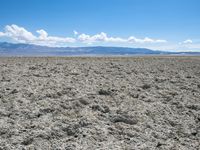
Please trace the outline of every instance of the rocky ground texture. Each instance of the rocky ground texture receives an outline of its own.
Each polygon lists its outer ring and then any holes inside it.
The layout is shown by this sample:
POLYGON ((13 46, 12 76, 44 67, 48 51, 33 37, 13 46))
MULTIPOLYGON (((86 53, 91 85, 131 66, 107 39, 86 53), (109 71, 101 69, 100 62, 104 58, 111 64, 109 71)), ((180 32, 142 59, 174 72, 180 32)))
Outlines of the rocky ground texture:
POLYGON ((5 150, 25 149, 36 150, 72 150, 76 149, 91 150, 97 149, 102 150, 135 150, 139 149, 144 150, 166 150, 170 149, 175 150, 200 150, 200 57, 150 56, 148 57, 102 57, 98 58, 90 57, 42 58, 0 58, 0 149, 5 150))

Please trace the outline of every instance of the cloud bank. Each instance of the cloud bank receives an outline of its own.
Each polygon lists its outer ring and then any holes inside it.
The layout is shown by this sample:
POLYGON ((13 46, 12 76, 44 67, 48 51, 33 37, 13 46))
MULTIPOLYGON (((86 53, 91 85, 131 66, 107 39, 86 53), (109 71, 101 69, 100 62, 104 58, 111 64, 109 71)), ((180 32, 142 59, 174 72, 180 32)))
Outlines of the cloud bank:
POLYGON ((45 30, 41 29, 42 30, 37 30, 38 36, 36 36, 32 33, 26 30, 25 28, 17 26, 18 25, 7 25, 4 32, 0 32, 0 37, 7 37, 17 42, 24 43, 32 44, 43 45, 54 46, 61 45, 67 43, 71 43, 75 42, 75 39, 73 38, 63 37, 49 36, 47 32, 45 30))
POLYGON ((188 40, 183 41, 183 44, 192 44, 194 42, 190 39, 186 39, 188 40))
POLYGON ((77 42, 91 44, 100 42, 101 43, 121 43, 134 44, 159 43, 164 43, 168 42, 166 40, 158 39, 154 39, 146 37, 142 39, 137 38, 133 36, 127 37, 129 38, 114 37, 108 36, 106 33, 102 32, 98 34, 93 35, 89 35, 84 33, 79 34, 77 31, 74 31, 74 36, 76 37, 65 37, 49 36, 47 32, 43 29, 38 30, 35 32, 39 35, 35 35, 27 30, 23 27, 20 27, 14 24, 12 25, 7 25, 5 28, 4 32, 0 32, 0 37, 6 37, 17 42, 24 43, 41 45, 52 46, 63 46, 68 44, 77 42))
POLYGON ((92 35, 85 34, 81 34, 78 36, 78 40, 84 43, 88 43, 103 42, 125 42, 125 40, 121 38, 115 37, 117 38, 109 37, 108 37, 106 33, 102 32, 100 34, 92 35))
POLYGON ((92 36, 85 34, 81 34, 78 36, 78 40, 80 40, 82 42, 86 43, 103 42, 110 42, 114 43, 112 42, 123 43, 141 43, 139 44, 146 43, 164 43, 168 42, 166 40, 162 40, 152 39, 147 37, 143 39, 139 39, 135 37, 132 36, 128 38, 112 37, 107 36, 107 34, 103 32, 99 33, 101 34, 97 34, 92 36))

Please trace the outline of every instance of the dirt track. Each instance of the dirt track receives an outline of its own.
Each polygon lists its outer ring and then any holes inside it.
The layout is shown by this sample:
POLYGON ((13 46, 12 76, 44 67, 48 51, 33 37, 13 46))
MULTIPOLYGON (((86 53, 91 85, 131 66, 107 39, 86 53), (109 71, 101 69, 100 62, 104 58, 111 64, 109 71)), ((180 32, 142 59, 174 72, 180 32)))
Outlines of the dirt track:
POLYGON ((39 150, 52 149, 64 149, 68 150, 75 149, 102 149, 126 150, 135 149, 143 149, 148 150, 152 149, 195 150, 200 149, 200 57, 155 57, 114 58, 6 58, 0 58, 0 149, 35 149, 39 150))

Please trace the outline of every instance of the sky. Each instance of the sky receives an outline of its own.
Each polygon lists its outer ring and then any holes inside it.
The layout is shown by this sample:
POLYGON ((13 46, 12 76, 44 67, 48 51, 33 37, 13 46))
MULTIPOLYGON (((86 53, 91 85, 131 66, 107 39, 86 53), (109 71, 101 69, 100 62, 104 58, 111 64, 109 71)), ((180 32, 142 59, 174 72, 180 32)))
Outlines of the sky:
POLYGON ((200 51, 200 0, 0 0, 0 42, 5 42, 24 43, 51 46, 112 46, 135 47, 140 47, 158 50, 183 51, 200 51))

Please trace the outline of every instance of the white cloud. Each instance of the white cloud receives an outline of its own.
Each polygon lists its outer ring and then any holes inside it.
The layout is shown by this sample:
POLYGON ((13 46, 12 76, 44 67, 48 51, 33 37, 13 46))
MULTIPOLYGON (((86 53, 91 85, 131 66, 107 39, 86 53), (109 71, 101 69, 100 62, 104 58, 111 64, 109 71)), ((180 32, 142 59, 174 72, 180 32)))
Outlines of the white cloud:
POLYGON ((39 39, 43 40, 47 39, 48 35, 48 33, 44 30, 43 29, 35 31, 39 34, 39 39))
POLYGON ((93 36, 85 34, 84 33, 79 35, 78 38, 78 40, 85 43, 89 43, 102 42, 121 42, 121 38, 118 38, 108 37, 106 33, 102 32, 100 34, 92 35, 93 36))
POLYGON ((99 42, 104 43, 112 43, 121 44, 119 43, 126 44, 139 44, 158 43, 164 43, 168 42, 166 40, 154 39, 146 37, 147 38, 141 39, 131 36, 127 38, 116 37, 108 36, 106 33, 102 32, 98 34, 93 35, 89 35, 84 33, 80 34, 77 31, 73 30, 75 38, 69 37, 65 37, 49 36, 47 32, 45 30, 41 29, 35 32, 39 35, 35 35, 24 28, 13 24, 14 25, 7 25, 4 32, 0 32, 0 37, 7 37, 17 42, 24 43, 52 46, 65 46, 69 43, 79 42, 80 43, 86 43, 90 44, 99 42))
POLYGON ((75 29, 73 32, 75 36, 79 34, 75 29))
POLYGON ((8 37, 12 39, 17 42, 33 44, 41 45, 54 46, 58 46, 69 43, 72 43, 76 41, 74 38, 66 37, 60 37, 52 36, 48 36, 48 34, 45 30, 41 29, 42 30, 37 30, 37 32, 39 35, 40 36, 36 36, 34 35, 30 32, 25 29, 25 28, 17 26, 18 25, 7 25, 5 28, 5 32, 0 32, 0 36, 4 37, 8 37))
POLYGON ((6 35, 2 32, 0 32, 0 37, 2 37, 6 35))
POLYGON ((5 28, 5 36, 9 37, 19 42, 27 42, 34 41, 36 38, 32 33, 27 31, 27 30, 22 27, 20 27, 16 25, 10 25, 12 26, 7 25, 5 28))
POLYGON ((76 41, 74 38, 70 38, 68 37, 64 38, 62 37, 48 36, 48 34, 45 30, 41 29, 42 30, 37 30, 37 32, 39 35, 39 36, 35 42, 34 40, 34 43, 42 45, 45 45, 45 43, 48 43, 49 46, 58 46, 65 43, 72 43, 76 41))
POLYGON ((133 43, 166 43, 167 41, 166 40, 154 39, 153 39, 146 37, 144 39, 140 39, 133 37, 129 37, 128 40, 128 42, 133 43))
POLYGON ((190 39, 186 39, 188 40, 183 41, 183 44, 192 44, 194 42, 190 39))
POLYGON ((163 43, 167 42, 166 40, 154 39, 149 38, 147 37, 143 39, 139 39, 132 36, 128 38, 112 37, 107 36, 107 34, 103 32, 100 33, 95 35, 93 35, 81 34, 78 36, 78 40, 80 40, 82 42, 86 43, 103 42, 109 42, 126 43, 137 43, 141 44, 146 43, 163 43))

